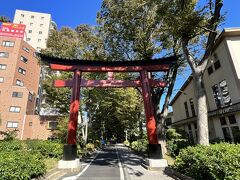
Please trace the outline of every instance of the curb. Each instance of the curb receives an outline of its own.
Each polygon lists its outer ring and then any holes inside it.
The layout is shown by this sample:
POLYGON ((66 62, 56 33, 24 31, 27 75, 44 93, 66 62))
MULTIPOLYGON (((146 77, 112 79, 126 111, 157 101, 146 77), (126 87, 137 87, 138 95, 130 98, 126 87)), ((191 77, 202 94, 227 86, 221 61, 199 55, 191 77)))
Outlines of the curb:
POLYGON ((178 178, 176 179, 185 180, 194 180, 194 179, 190 177, 180 173, 169 167, 166 167, 164 171, 165 174, 175 179, 178 178))

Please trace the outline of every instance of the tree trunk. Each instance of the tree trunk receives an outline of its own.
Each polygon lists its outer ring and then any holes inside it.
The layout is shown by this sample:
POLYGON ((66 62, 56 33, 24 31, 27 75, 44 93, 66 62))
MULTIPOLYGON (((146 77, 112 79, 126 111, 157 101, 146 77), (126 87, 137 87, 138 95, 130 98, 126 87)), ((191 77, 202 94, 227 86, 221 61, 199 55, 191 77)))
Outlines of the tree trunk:
POLYGON ((139 127, 139 131, 140 133, 139 134, 141 140, 143 137, 143 123, 141 117, 141 112, 138 113, 139 127))
POLYGON ((206 94, 203 81, 203 73, 193 73, 193 77, 195 93, 197 104, 197 118, 198 136, 198 143, 204 145, 209 145, 209 135, 208 122, 208 118, 207 103, 206 94))

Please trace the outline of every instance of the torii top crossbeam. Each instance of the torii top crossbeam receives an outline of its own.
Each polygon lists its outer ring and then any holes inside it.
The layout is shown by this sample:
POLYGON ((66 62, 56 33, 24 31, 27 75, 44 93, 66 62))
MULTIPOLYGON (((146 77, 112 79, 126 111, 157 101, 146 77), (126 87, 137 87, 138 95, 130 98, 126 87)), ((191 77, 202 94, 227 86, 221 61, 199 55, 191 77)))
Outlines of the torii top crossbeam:
POLYGON ((154 59, 145 60, 125 61, 98 61, 74 59, 68 58, 64 58, 48 56, 43 54, 39 54, 41 58, 41 60, 50 63, 50 67, 52 70, 67 71, 73 71, 77 69, 83 72, 139 72, 145 70, 150 72, 163 71, 168 71, 171 65, 175 62, 176 58, 175 56, 168 57, 164 58, 154 59))

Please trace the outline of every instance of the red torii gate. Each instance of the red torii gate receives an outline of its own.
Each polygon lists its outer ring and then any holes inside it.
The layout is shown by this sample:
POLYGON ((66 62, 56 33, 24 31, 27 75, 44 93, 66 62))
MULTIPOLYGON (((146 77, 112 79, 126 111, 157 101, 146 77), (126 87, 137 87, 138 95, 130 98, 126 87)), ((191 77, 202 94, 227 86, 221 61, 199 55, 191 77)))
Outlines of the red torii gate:
POLYGON ((141 87, 143 96, 145 113, 147 125, 147 133, 149 145, 149 158, 156 159, 162 158, 161 147, 158 141, 156 130, 156 123, 154 115, 154 111, 152 103, 151 88, 162 87, 166 86, 166 82, 150 79, 147 72, 168 71, 176 59, 176 57, 174 56, 159 59, 138 61, 95 61, 63 58, 46 56, 47 55, 40 54, 41 60, 49 63, 52 70, 59 71, 69 71, 74 72, 74 77, 70 80, 55 80, 54 86, 59 88, 64 87, 72 87, 72 94, 70 108, 70 116, 68 126, 68 144, 64 146, 64 153, 63 160, 73 160, 77 157, 76 140, 77 129, 78 115, 80 96, 80 87, 114 87, 116 88, 121 87, 141 87), (113 77, 113 72, 140 72, 140 79, 134 80, 115 80, 113 77), (81 78, 82 72, 108 72, 108 80, 86 80, 81 78))

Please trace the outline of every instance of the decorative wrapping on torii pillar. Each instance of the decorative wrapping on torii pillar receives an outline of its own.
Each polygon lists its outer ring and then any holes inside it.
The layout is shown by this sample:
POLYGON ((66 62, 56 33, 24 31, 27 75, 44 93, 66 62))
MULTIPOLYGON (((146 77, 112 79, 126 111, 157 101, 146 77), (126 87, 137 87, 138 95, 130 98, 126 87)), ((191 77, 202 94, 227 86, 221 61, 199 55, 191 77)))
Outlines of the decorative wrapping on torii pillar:
POLYGON ((72 94, 70 108, 70 116, 68 126, 68 144, 64 146, 64 160, 73 160, 77 157, 76 140, 79 104, 80 106, 80 87, 99 87, 103 88, 110 87, 116 88, 129 87, 142 87, 142 92, 146 119, 147 133, 149 145, 149 158, 158 159, 162 158, 161 147, 158 141, 156 130, 156 123, 152 101, 151 88, 162 87, 166 87, 166 82, 150 79, 148 77, 148 73, 151 72, 168 71, 177 58, 173 56, 165 58, 149 60, 135 61, 117 61, 113 62, 105 61, 96 61, 73 59, 67 59, 56 57, 51 57, 41 54, 40 53, 41 60, 49 63, 52 70, 59 71, 69 71, 74 72, 74 77, 70 80, 55 80, 54 86, 59 88, 64 87, 72 87, 72 94), (132 80, 115 80, 113 72, 140 72, 140 79, 132 80), (82 72, 107 72, 108 76, 107 80, 90 80, 82 79, 81 76, 82 72))

